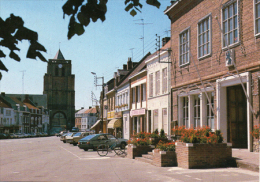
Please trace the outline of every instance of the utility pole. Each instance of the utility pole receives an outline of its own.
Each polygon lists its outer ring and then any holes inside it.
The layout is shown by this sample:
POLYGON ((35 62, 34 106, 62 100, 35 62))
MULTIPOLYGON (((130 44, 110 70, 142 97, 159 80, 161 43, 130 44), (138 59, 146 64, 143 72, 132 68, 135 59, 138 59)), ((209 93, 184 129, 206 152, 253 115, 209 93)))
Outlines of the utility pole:
POLYGON ((26 72, 26 70, 23 70, 19 72, 22 72, 22 94, 24 94, 24 72, 26 72))
POLYGON ((135 24, 142 25, 143 27, 143 37, 139 39, 143 39, 143 55, 144 57, 144 25, 151 24, 153 23, 144 23, 144 19, 139 19, 139 20, 133 20, 136 21, 140 21, 141 20, 143 22, 141 23, 137 23, 135 24))

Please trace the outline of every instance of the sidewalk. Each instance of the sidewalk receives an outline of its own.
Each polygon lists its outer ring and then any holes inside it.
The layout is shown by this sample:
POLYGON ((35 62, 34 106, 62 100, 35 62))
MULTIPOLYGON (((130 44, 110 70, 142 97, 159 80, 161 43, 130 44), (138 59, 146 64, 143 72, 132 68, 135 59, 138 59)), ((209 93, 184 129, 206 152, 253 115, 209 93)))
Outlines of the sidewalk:
POLYGON ((236 162, 236 166, 240 168, 247 169, 253 171, 259 172, 259 152, 250 152, 246 149, 232 149, 232 154, 233 160, 234 158, 236 162))

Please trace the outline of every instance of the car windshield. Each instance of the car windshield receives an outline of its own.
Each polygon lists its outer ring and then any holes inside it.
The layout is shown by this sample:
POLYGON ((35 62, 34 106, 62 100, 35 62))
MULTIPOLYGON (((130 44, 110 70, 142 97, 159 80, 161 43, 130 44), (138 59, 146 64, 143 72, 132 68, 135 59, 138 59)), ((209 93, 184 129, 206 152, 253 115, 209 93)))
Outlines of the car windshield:
POLYGON ((89 135, 81 139, 84 140, 89 140, 98 135, 96 134, 92 135, 89 135))
POLYGON ((81 132, 79 132, 73 135, 74 136, 80 136, 81 134, 81 132))
POLYGON ((74 133, 68 133, 67 136, 70 136, 74 133))

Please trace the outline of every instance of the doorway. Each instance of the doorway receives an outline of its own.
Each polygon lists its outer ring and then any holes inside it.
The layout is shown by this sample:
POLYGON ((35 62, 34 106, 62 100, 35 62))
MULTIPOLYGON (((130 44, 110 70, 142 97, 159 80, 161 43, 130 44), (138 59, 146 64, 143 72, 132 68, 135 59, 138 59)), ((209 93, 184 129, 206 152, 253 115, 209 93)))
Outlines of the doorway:
POLYGON ((247 101, 243 89, 241 85, 239 85, 235 86, 227 87, 227 142, 228 142, 232 143, 232 147, 235 148, 246 148, 248 147, 247 138, 247 101))

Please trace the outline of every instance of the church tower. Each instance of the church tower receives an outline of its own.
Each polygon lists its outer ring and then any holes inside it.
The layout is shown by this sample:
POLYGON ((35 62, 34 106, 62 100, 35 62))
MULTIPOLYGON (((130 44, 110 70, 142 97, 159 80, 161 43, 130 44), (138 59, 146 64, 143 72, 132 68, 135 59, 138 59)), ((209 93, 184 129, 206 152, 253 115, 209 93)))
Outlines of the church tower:
POLYGON ((47 94, 47 106, 50 111, 50 131, 57 131, 62 129, 71 130, 71 128, 75 126, 75 92, 74 88, 75 82, 75 75, 71 73, 72 67, 71 60, 65 60, 65 59, 60 50, 59 49, 57 53, 53 59, 49 59, 47 68, 47 72, 44 77, 44 94, 47 94))

